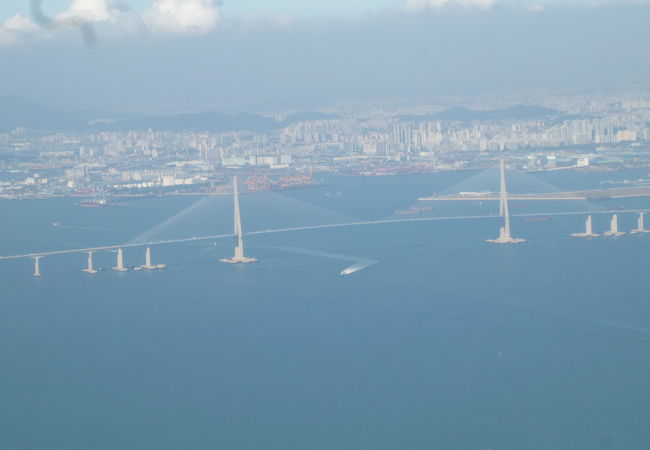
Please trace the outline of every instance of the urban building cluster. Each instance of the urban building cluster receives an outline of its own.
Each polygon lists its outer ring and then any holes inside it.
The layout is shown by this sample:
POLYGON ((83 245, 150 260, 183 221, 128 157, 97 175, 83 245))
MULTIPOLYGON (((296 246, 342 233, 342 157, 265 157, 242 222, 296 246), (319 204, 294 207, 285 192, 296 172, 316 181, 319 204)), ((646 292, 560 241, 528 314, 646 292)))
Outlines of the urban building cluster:
POLYGON ((618 166, 650 164, 650 96, 644 92, 624 95, 554 96, 536 98, 534 104, 554 113, 547 113, 542 117, 517 116, 517 108, 509 118, 502 113, 515 103, 504 100, 465 103, 465 109, 436 104, 371 106, 328 110, 332 118, 297 122, 270 131, 188 132, 155 131, 51 132, 19 128, 0 135, 0 196, 6 198, 26 198, 56 196, 76 196, 92 199, 109 196, 166 195, 225 193, 233 173, 241 174, 242 190, 252 191, 306 187, 318 184, 319 174, 330 173, 345 175, 384 175, 478 168, 493 165, 502 152, 507 152, 509 164, 528 170, 549 170, 574 167, 601 169, 618 166))

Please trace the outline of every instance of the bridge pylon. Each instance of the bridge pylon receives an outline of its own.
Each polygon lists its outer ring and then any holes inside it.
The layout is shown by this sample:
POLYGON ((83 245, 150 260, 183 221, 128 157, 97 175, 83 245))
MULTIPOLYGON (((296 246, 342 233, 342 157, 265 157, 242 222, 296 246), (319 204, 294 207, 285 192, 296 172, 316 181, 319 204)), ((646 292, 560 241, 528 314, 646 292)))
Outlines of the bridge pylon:
POLYGON ((500 228, 499 238, 493 239, 488 239, 487 242, 499 244, 510 244, 527 242, 525 239, 517 238, 512 238, 510 230, 510 218, 507 194, 505 172, 505 162, 504 158, 500 158, 500 214, 503 218, 503 224, 500 228))
POLYGON ((247 257, 244 254, 244 243, 238 191, 238 178, 235 174, 233 178, 233 199, 234 221, 234 233, 237 238, 237 244, 234 251, 234 256, 231 258, 224 258, 220 259, 221 262, 234 264, 241 263, 248 263, 257 262, 259 259, 247 257))

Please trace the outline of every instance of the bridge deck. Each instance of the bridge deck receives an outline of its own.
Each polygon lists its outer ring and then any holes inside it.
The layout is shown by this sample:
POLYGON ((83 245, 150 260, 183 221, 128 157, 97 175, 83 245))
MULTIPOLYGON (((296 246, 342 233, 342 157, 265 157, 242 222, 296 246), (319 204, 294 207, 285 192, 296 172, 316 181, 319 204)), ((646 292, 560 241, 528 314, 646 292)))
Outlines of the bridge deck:
MULTIPOLYGON (((218 234, 175 239, 144 242, 119 244, 84 248, 42 252, 35 252, 24 254, 4 256, 0 256, 0 260, 21 259, 51 256, 67 254, 82 253, 111 250, 122 248, 142 247, 198 241, 233 237, 236 235, 232 234, 218 234)), ((452 220, 486 219, 500 217, 497 213, 488 215, 462 216, 428 217, 406 218, 363 221, 295 227, 262 230, 244 233, 246 235, 255 235, 332 228, 337 228, 378 224, 385 224, 411 222, 418 222, 452 220)), ((556 216, 571 215, 637 213, 649 213, 650 209, 636 209, 632 210, 611 210, 589 211, 578 211, 547 213, 511 214, 512 217, 556 216)))
MULTIPOLYGON (((640 197, 645 197, 650 196, 650 186, 642 187, 620 188, 577 191, 568 191, 545 193, 532 193, 516 194, 508 193, 508 200, 524 200, 528 201, 543 200, 589 200, 640 197)), ((462 195, 447 195, 424 197, 419 198, 418 200, 425 201, 491 201, 499 200, 499 193, 488 192, 484 193, 469 193, 462 195)))

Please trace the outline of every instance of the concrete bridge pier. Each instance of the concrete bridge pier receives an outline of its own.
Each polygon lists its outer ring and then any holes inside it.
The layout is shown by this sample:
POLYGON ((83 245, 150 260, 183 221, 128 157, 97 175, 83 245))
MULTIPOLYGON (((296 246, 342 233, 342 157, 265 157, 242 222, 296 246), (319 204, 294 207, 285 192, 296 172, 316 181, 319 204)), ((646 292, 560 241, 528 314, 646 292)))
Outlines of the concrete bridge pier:
POLYGON ((115 267, 113 267, 113 271, 114 270, 122 272, 128 271, 128 268, 124 267, 123 260, 123 252, 122 248, 118 248, 117 253, 117 263, 115 267))
POLYGON ((88 253, 88 257, 87 268, 86 268, 82 270, 87 273, 94 274, 98 273, 98 272, 93 266, 93 251, 90 251, 86 253, 88 253))
POLYGON ((644 224, 644 220, 645 212, 639 212, 639 215, 637 223, 637 228, 630 231, 633 234, 646 233, 650 232, 650 230, 645 229, 644 224))
POLYGON ((585 232, 581 233, 572 233, 571 236, 576 237, 597 237, 600 235, 593 232, 592 217, 591 215, 588 215, 586 220, 585 227, 585 232))
POLYGON ((37 277, 41 277, 42 275, 40 271, 40 262, 41 256, 37 256, 33 258, 34 260, 34 271, 33 276, 37 277))
POLYGON ((151 247, 146 247, 145 258, 145 264, 141 266, 141 268, 150 270, 157 269, 161 269, 166 268, 166 264, 155 264, 157 265, 152 264, 151 249, 151 247))
POLYGON ((623 232, 618 231, 618 216, 617 214, 613 214, 611 219, 610 226, 610 230, 605 232, 603 236, 620 236, 626 233, 623 232))

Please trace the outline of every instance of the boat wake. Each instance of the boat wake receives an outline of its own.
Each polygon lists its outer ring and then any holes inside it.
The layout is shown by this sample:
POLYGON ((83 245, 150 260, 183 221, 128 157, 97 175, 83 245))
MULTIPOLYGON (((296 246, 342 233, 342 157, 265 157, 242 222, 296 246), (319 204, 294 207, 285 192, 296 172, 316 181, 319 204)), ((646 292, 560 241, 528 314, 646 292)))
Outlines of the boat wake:
POLYGON ((322 251, 296 247, 282 247, 271 247, 276 249, 298 253, 312 255, 327 258, 354 262, 354 264, 344 269, 340 272, 340 276, 349 275, 371 266, 380 261, 362 258, 354 256, 334 253, 324 252, 322 251))

